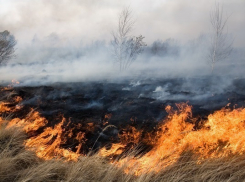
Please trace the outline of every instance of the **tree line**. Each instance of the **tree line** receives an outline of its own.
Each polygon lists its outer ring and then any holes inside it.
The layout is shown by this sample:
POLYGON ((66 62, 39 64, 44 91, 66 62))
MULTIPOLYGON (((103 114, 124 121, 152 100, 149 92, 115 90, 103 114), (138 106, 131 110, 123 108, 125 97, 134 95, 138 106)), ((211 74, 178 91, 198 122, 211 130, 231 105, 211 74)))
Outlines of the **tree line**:
MULTIPOLYGON (((112 48, 112 54, 114 58, 114 62, 118 65, 120 71, 123 71, 129 68, 130 66, 137 58, 143 51, 147 45, 144 41, 144 36, 140 35, 136 36, 131 34, 135 24, 134 18, 133 20, 132 12, 128 6, 119 14, 118 23, 116 29, 112 31, 112 38, 111 42, 112 48)), ((224 17, 223 8, 219 3, 215 3, 214 9, 210 13, 210 21, 212 29, 212 34, 208 52, 206 58, 210 62, 212 73, 216 64, 216 63, 225 59, 229 56, 232 50, 232 44, 233 42, 228 39, 227 34, 227 22, 229 17, 224 17)), ((15 57, 15 47, 16 43, 15 37, 11 35, 9 31, 5 30, 6 31, 0 32, 0 64, 5 64, 11 59, 15 57)), ((154 54, 158 54, 160 57, 163 52, 167 53, 171 53, 173 55, 178 55, 178 47, 173 45, 174 39, 169 39, 164 42, 159 41, 155 41, 152 45, 150 51, 154 54), (172 46, 172 49, 169 49, 170 45, 172 46)))

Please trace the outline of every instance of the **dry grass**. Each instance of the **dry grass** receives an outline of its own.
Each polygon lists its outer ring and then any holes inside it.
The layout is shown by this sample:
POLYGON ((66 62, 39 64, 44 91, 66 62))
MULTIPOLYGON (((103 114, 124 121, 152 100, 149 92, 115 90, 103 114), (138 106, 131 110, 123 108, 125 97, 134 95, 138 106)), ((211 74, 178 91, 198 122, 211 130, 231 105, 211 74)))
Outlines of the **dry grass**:
POLYGON ((0 129, 0 182, 12 182, 16 181, 21 182, 39 182, 68 181, 72 182, 81 181, 130 181, 126 178, 134 178, 133 176, 129 177, 123 173, 122 169, 120 169, 110 164, 104 159, 100 157, 95 155, 93 156, 81 157, 78 162, 64 162, 60 160, 53 160, 45 161, 40 159, 32 152, 25 149, 24 144, 24 140, 27 138, 24 132, 17 128, 13 128, 6 129, 5 126, 1 126, 0 129))
POLYGON ((7 182, 50 182, 62 181, 65 182, 76 182, 99 181, 106 182, 110 181, 113 182, 142 181, 146 182, 163 181, 169 182, 170 181, 194 181, 225 181, 229 182, 236 181, 245 181, 245 155, 235 155, 228 158, 216 159, 210 159, 200 164, 198 164, 190 151, 184 152, 178 162, 173 165, 168 167, 157 174, 151 173, 146 174, 136 177, 133 175, 128 175, 123 172, 123 168, 118 168, 110 164, 105 159, 95 155, 91 156, 80 157, 78 162, 63 162, 60 160, 55 160, 45 161, 38 158, 36 156, 33 152, 26 150, 23 144, 26 136, 22 131, 17 128, 12 128, 6 129, 3 125, 0 128, 0 181, 7 182))
POLYGON ((26 137, 24 133, 18 129, 16 128, 5 129, 3 125, 0 130, 0 181, 14 181, 21 175, 21 171, 26 170, 30 166, 38 163, 39 161, 40 160, 36 157, 34 153, 27 151, 23 145, 24 140, 26 137))

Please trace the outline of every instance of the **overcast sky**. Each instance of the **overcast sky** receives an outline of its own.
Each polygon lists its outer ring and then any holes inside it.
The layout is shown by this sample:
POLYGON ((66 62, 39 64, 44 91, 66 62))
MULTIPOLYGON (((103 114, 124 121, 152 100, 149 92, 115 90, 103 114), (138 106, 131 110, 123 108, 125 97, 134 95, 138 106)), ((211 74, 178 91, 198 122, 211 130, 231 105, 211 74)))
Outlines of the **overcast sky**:
MULTIPOLYGON (((81 41, 87 43, 97 40, 104 40, 109 41, 111 37, 110 33, 116 25, 120 11, 126 6, 130 6, 136 21, 134 32, 135 35, 141 35, 145 36, 145 41, 149 44, 153 41, 159 39, 175 38, 183 42, 195 38, 202 33, 206 33, 210 31, 209 13, 215 2, 214 0, 126 0, 122 1, 118 0, 0 0, 0 31, 8 30, 13 33, 18 41, 18 47, 30 43, 35 35, 41 39, 46 37, 52 33, 56 33, 59 37, 76 41, 81 41)), ((228 31, 234 35, 234 45, 245 47, 245 0, 221 0, 224 7, 225 15, 230 16, 228 24, 228 31)))

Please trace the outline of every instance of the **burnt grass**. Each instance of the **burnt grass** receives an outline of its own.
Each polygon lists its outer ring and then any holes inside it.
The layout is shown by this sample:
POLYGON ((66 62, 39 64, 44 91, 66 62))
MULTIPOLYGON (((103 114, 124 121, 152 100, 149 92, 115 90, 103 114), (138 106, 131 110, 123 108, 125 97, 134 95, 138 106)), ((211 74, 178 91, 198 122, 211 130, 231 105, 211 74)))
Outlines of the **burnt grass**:
MULTIPOLYGON (((155 127, 167 116, 165 108, 168 104, 176 108, 175 103, 187 102, 193 106, 193 116, 199 118, 194 129, 198 129, 200 121, 205 118, 211 113, 224 107, 243 107, 245 104, 245 79, 234 79, 219 77, 200 77, 198 78, 153 79, 114 81, 99 81, 64 83, 55 83, 39 86, 21 86, 21 84, 7 90, 1 92, 1 97, 4 98, 4 94, 14 93, 13 96, 21 96, 23 100, 20 104, 24 108, 14 113, 14 117, 24 118, 32 108, 36 109, 40 114, 48 120, 48 126, 53 126, 61 121, 62 116, 66 118, 66 122, 63 126, 64 132, 64 137, 68 137, 62 147, 66 148, 70 148, 75 151, 75 147, 80 142, 74 138, 69 138, 66 132, 69 128, 73 128, 74 135, 81 131, 86 133, 86 140, 82 148, 82 153, 86 153, 90 151, 93 145, 95 144, 93 151, 101 147, 106 146, 110 149, 111 143, 119 141, 118 135, 124 131, 131 132, 129 125, 141 130, 143 139, 145 134, 150 132, 154 134, 155 127), (108 124, 117 126, 107 130, 102 133, 102 131, 108 124), (99 135, 99 140, 94 144, 99 135), (226 106, 229 102, 230 106, 226 106)), ((147 151, 152 147, 141 142, 143 151, 147 151)), ((129 144, 130 149, 134 143, 129 144)), ((42 128, 36 132, 42 132, 42 128)))

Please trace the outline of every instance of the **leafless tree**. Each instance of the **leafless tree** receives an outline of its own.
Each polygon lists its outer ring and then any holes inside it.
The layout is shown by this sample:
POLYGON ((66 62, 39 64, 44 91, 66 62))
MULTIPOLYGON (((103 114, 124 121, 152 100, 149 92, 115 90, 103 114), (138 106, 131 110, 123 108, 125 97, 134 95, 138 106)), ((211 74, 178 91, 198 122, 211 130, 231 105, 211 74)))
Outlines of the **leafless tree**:
POLYGON ((112 32, 113 38, 112 42, 111 43, 113 47, 113 54, 117 63, 119 63, 120 72, 126 69, 130 66, 130 65, 137 57, 143 50, 143 47, 147 45, 143 42, 144 37, 141 35, 137 37, 136 36, 132 36, 130 35, 133 28, 135 22, 134 22, 132 18, 132 14, 129 8, 125 8, 119 15, 118 24, 116 31, 112 32))
POLYGON ((219 3, 215 3, 214 9, 211 11, 210 16, 210 22, 212 26, 213 32, 213 34, 211 40, 211 44, 210 48, 208 52, 208 60, 211 62, 212 72, 213 73, 216 62, 226 59, 230 54, 232 50, 232 47, 233 41, 229 39, 226 28, 227 22, 229 17, 225 17, 224 19, 223 10, 223 6, 219 6, 221 5, 219 3))
POLYGON ((6 30, 2 32, 0 32, 0 64, 2 64, 6 62, 12 58, 14 57, 15 48, 13 47, 16 45, 16 41, 14 36, 9 33, 10 32, 6 30))

